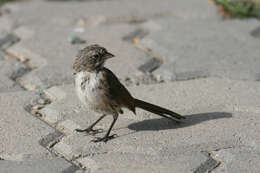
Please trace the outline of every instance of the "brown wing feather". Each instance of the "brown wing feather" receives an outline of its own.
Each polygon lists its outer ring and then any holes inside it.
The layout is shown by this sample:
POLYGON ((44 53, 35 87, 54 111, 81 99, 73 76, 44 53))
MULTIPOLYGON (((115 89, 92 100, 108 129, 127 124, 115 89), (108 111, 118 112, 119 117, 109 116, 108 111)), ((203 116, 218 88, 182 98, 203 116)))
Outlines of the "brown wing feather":
POLYGON ((122 85, 118 79, 113 73, 113 72, 106 68, 103 68, 102 71, 102 75, 103 75, 105 80, 104 81, 105 88, 107 91, 107 96, 111 101, 113 100, 116 104, 129 109, 135 113, 135 110, 134 99, 126 88, 122 85))

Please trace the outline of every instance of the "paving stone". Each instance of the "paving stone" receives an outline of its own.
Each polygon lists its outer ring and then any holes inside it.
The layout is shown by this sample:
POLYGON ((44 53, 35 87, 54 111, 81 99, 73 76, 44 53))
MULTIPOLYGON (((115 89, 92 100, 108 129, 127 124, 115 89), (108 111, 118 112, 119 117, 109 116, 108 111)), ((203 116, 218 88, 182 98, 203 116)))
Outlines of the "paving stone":
POLYGON ((0 50, 0 59, 1 61, 4 60, 5 54, 4 52, 0 50))
POLYGON ((41 160, 21 161, 4 161, 6 160, 0 161, 0 172, 7 173, 31 173, 35 172, 40 173, 74 173, 80 168, 76 168, 78 167, 72 165, 63 159, 59 158, 56 158, 47 160, 45 159, 41 160))
POLYGON ((260 162, 260 150, 249 147, 236 147, 238 148, 233 148, 223 149, 216 151, 212 152, 215 157, 221 161, 221 162, 220 166, 216 169, 211 172, 213 173, 229 173, 244 172, 257 173, 260 171, 260 167, 258 163, 260 162))
POLYGON ((23 160, 28 158, 33 159, 49 158, 53 156, 44 148, 39 144, 39 140, 44 136, 54 131, 53 129, 42 121, 31 115, 24 109, 27 105, 34 103, 32 102, 37 98, 34 94, 22 91, 17 92, 5 93, 0 93, 0 106, 1 110, 0 125, 0 155, 2 159, 9 160, 23 160))
POLYGON ((62 129, 62 132, 63 130, 66 134, 70 134, 74 132, 76 128, 77 129, 81 127, 80 126, 72 121, 73 120, 66 120, 62 122, 58 125, 57 129, 58 127, 58 129, 62 129))
POLYGON ((6 56, 6 54, 4 51, 4 49, 10 46, 16 42, 18 38, 12 34, 8 32, 11 31, 11 27, 6 24, 9 22, 6 22, 7 19, 3 17, 1 15, 0 20, 0 92, 7 92, 21 90, 21 89, 14 80, 19 77, 23 74, 25 73, 27 68, 21 63, 13 59, 11 59, 5 60, 6 56), (6 20, 2 20, 5 19, 6 19, 6 20))
POLYGON ((260 38, 260 27, 255 28, 254 30, 252 30, 251 34, 253 37, 260 38))
POLYGON ((109 172, 114 172, 118 173, 123 172, 129 173, 134 172, 140 173, 147 172, 162 172, 169 173, 174 171, 179 172, 193 172, 201 163, 205 162, 207 158, 203 154, 185 155, 171 158, 162 156, 158 158, 153 156, 140 154, 127 153, 123 153, 117 152, 119 153, 113 153, 90 156, 89 159, 99 163, 99 164, 95 166, 85 163, 87 170, 94 170, 99 173, 108 171, 109 172), (118 160, 119 157, 120 161, 110 162, 112 160, 118 160))
POLYGON ((4 32, 5 33, 9 32, 9 33, 13 31, 13 30, 16 26, 16 24, 17 24, 15 20, 10 19, 9 15, 4 15, 0 16, 0 38, 4 32))
POLYGON ((155 54, 161 56, 164 62, 158 69, 154 71, 154 74, 159 75, 167 79, 178 80, 187 80, 195 78, 201 78, 211 76, 215 76, 225 78, 244 80, 257 80, 258 78, 260 61, 259 56, 260 52, 258 48, 260 41, 250 35, 252 31, 259 26, 259 21, 253 19, 251 20, 184 20, 174 17, 155 20, 153 21, 162 27, 160 30, 151 33, 137 43, 137 45, 150 50, 155 54))
POLYGON ((26 67, 26 65, 19 61, 15 59, 5 59, 7 60, 0 61, 0 68, 1 66, 0 70, 1 74, 2 74, 10 78, 11 79, 16 79, 20 77, 25 73, 29 71, 28 67, 26 67))
POLYGON ((196 169, 194 172, 195 173, 210 172, 214 169, 219 166, 220 162, 221 161, 218 161, 212 158, 211 154, 209 153, 204 153, 208 158, 207 160, 198 167, 196 169))
POLYGON ((60 133, 58 133, 52 128, 48 125, 39 119, 28 113, 24 108, 30 104, 33 104, 39 98, 35 94, 24 91, 18 91, 20 92, 4 93, 0 93, 0 106, 1 110, 0 125, 0 159, 0 172, 8 173, 29 172, 48 172, 52 173, 61 172, 74 172, 80 168, 68 162, 61 158, 56 157, 46 149, 43 147, 48 147, 48 144, 52 142, 51 140, 55 141, 55 139, 51 138, 49 134, 54 134, 54 138, 59 137, 60 133), (49 137, 47 140, 47 135, 49 137))
POLYGON ((17 83, 9 79, 8 77, 4 76, 1 75, 0 78, 0 93, 3 92, 18 91, 23 89, 19 88, 21 87, 17 85, 17 83))
MULTIPOLYGON (((110 22, 131 21, 140 21, 139 17, 145 19, 148 17, 155 15, 155 14, 160 15, 170 14, 181 17, 185 19, 195 18, 200 19, 214 19, 219 18, 216 9, 215 4, 210 2, 197 0, 191 0, 189 4, 186 3, 180 0, 173 1, 169 0, 164 1, 163 3, 156 0, 143 0, 139 1, 135 0, 131 1, 123 0, 118 1, 80 2, 82 3, 74 2, 69 2, 65 3, 61 2, 56 2, 48 3, 50 2, 15 3, 5 5, 5 8, 9 8, 12 13, 10 14, 23 10, 22 14, 23 13, 29 15, 31 9, 36 8, 40 13, 44 9, 55 10, 54 8, 58 6, 66 11, 70 11, 73 9, 77 9, 73 15, 82 16, 83 9, 86 9, 84 15, 88 17, 95 16, 104 16, 115 17, 110 20, 109 18, 110 22), (25 7, 29 11, 25 11, 25 7), (144 3, 146 8, 143 8, 144 3), (156 6, 158 8, 153 8, 156 6)), ((42 24, 39 20, 35 19, 35 17, 31 15, 28 19, 22 19, 27 21, 34 19, 34 22, 42 24)), ((73 14, 64 13, 65 16, 70 16, 73 14)))
POLYGON ((0 47, 1 49, 5 49, 9 47, 15 43, 18 42, 18 37, 14 36, 16 35, 11 34, 7 34, 2 38, 0 40, 0 47))
MULTIPOLYGON (((53 31, 51 35, 48 30, 54 26, 51 22, 49 26, 46 24, 44 28, 38 29, 32 38, 28 39, 24 39, 6 51, 19 57, 22 56, 30 59, 32 65, 37 67, 39 67, 21 78, 21 82, 27 89, 36 88, 46 88, 50 86, 65 83, 71 83, 72 79, 72 69, 71 67, 78 48, 71 45, 67 39, 73 29, 73 27, 70 22, 67 26, 62 25, 55 31, 53 31), (53 47, 58 44, 60 50, 54 51, 53 47), (51 41, 53 45, 45 46, 43 45, 50 44, 50 39, 55 38, 55 40, 51 41), (37 43, 32 43, 37 41, 37 43)), ((104 28, 89 28, 87 33, 81 35, 82 39, 87 40, 88 44, 98 43, 104 46, 118 57, 109 62, 111 67, 113 68, 117 67, 117 73, 120 73, 122 80, 131 74, 135 75, 138 71, 136 66, 149 58, 142 52, 141 52, 128 43, 121 40, 120 32, 124 31, 126 33, 132 28, 125 25, 124 26, 115 28, 114 27, 104 28), (130 64, 132 62, 127 68, 124 64, 130 64), (111 35, 107 35, 108 31, 111 35), (111 40, 115 41, 111 44, 111 40)), ((70 20, 73 22, 74 18, 70 20)))
MULTIPOLYGON (((187 118, 183 123, 179 124, 173 123, 168 120, 138 109, 136 116, 127 110, 118 120, 112 133, 117 133, 118 137, 106 143, 96 143, 90 142, 94 137, 81 133, 74 132, 75 127, 85 128, 92 122, 100 116, 86 109, 78 100, 74 91, 73 85, 67 85, 55 87, 55 90, 61 89, 60 93, 67 93, 60 99, 56 100, 41 110, 48 109, 52 109, 59 113, 60 118, 56 127, 67 126, 63 131, 69 135, 64 137, 52 148, 57 152, 69 159, 76 160, 88 169, 100 172, 116 170, 123 173, 128 168, 130 173, 136 167, 144 172, 149 168, 155 172, 162 170, 169 173, 174 167, 180 172, 194 171, 203 164, 211 164, 201 159, 201 151, 212 151, 222 148, 238 146, 251 146, 259 147, 258 139, 260 127, 259 124, 259 102, 260 96, 259 92, 260 86, 258 82, 250 82, 227 80, 212 78, 179 82, 135 87, 129 88, 133 95, 139 98, 168 108, 182 114, 187 118), (176 166, 182 162, 186 164, 182 166, 176 166)), ((96 128, 101 128, 106 130, 111 122, 112 118, 108 116, 98 124, 96 128)), ((106 132, 95 135, 102 136, 106 132)))
POLYGON ((86 40, 84 40, 77 36, 72 36, 71 39, 71 44, 86 44, 86 40))
MULTIPOLYGON (((201 171, 230 172, 258 172, 259 153, 260 113, 260 84, 254 80, 259 80, 259 46, 258 32, 259 22, 255 20, 221 20, 216 13, 214 4, 207 1, 194 0, 187 2, 179 0, 175 1, 169 0, 162 2, 155 0, 118 0, 116 1, 54 2, 49 1, 6 4, 6 8, 10 9, 11 13, 0 17, 0 38, 11 32, 19 37, 20 41, 7 48, 7 52, 18 57, 23 61, 29 59, 29 65, 34 69, 30 72, 23 70, 22 63, 15 66, 13 60, 0 60, 0 105, 2 114, 0 122, 0 172, 53 172, 84 172, 77 167, 49 153, 46 147, 69 160, 77 163, 86 169, 86 172, 173 172, 197 172, 201 171), (106 143, 92 143, 93 136, 75 132, 75 128, 84 128, 101 116, 86 109, 78 100, 73 87, 71 66, 77 50, 86 44, 72 44, 73 38, 79 43, 85 40, 87 44, 98 43, 105 47, 117 56, 106 64, 125 82, 133 81, 145 72, 152 72, 168 80, 190 80, 179 82, 129 88, 134 96, 171 109, 188 117, 182 124, 173 123, 168 120, 138 109, 137 116, 127 111, 119 119, 112 132, 118 134, 118 137, 106 143), (26 112, 25 107, 29 105, 36 105, 39 98, 32 93, 24 91, 16 91, 15 82, 10 79, 16 79, 27 89, 46 89, 45 94, 52 102, 39 110, 42 121, 26 112), (59 131, 53 129, 43 121, 55 126, 59 131), (248 80, 242 82, 225 78, 248 80), (224 79, 211 78, 213 75, 224 79)), ((110 115, 98 124, 96 128, 107 129, 112 120, 110 115)), ((95 136, 103 136, 105 132, 95 136)))
POLYGON ((63 135, 60 131, 56 131, 52 133, 50 133, 46 136, 43 137, 39 142, 40 145, 46 148, 51 148, 52 145, 56 143, 59 139, 63 137, 63 135))
POLYGON ((148 33, 146 30, 142 29, 138 29, 134 31, 123 37, 122 39, 126 41, 131 41, 136 38, 136 37, 141 38, 145 37, 148 33))
POLYGON ((147 62, 139 67, 139 70, 143 72, 151 72, 158 68, 159 68, 160 64, 161 65, 160 61, 159 61, 155 58, 153 58, 151 59, 147 62))
POLYGON ((14 81, 18 78, 21 77, 24 73, 28 72, 28 70, 26 66, 22 63, 14 59, 8 59, 6 60, 0 60, 0 92, 6 92, 22 90, 22 88, 14 81))
POLYGON ((14 31, 22 40, 17 44, 8 49, 8 52, 17 56, 29 58, 32 65, 38 68, 22 77, 21 82, 27 89, 48 88, 49 86, 58 85, 64 83, 71 83, 72 76, 71 65, 78 49, 80 45, 70 45, 71 37, 76 37, 86 41, 89 44, 98 43, 105 47, 118 57, 108 62, 108 66, 114 69, 115 73, 119 74, 123 82, 127 78, 135 78, 140 72, 137 68, 149 60, 145 53, 137 49, 130 43, 123 41, 122 38, 135 30, 137 25, 151 18, 160 18, 166 16, 178 16, 185 19, 196 18, 204 19, 205 18, 217 18, 214 5, 207 2, 196 0, 191 1, 189 5, 180 0, 176 1, 168 0, 164 3, 154 0, 142 0, 124 1, 103 1, 83 2, 79 3, 75 2, 43 2, 15 3, 5 5, 11 10, 9 17, 16 21, 23 29, 18 28, 14 31), (31 16, 36 10, 37 14, 31 16), (68 11, 73 11, 73 13, 68 13, 68 11), (204 8, 203 12, 199 9, 204 8), (142 7, 145 3, 145 8, 142 7))

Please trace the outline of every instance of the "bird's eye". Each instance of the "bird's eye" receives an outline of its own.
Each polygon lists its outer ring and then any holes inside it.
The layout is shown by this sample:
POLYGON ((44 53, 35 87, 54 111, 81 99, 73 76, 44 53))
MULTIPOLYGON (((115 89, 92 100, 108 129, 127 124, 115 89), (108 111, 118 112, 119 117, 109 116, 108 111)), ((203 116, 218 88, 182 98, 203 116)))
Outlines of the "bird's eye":
POLYGON ((95 54, 97 55, 94 55, 95 60, 96 59, 99 58, 99 55, 95 54))

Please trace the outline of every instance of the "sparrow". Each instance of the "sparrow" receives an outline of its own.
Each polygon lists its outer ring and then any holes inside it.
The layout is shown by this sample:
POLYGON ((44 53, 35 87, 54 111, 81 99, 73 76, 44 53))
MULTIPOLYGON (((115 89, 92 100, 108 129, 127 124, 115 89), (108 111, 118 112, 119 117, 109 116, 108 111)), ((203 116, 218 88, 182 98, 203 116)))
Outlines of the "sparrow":
POLYGON ((73 67, 75 78, 75 87, 77 95, 81 102, 89 109, 93 111, 101 114, 102 116, 98 119, 95 122, 85 129, 74 129, 78 132, 85 132, 89 134, 95 134, 100 132, 100 129, 94 129, 94 126, 100 121, 107 115, 113 115, 113 120, 107 132, 104 137, 97 137, 91 141, 98 142, 102 141, 106 142, 116 137, 116 134, 110 135, 110 133, 120 114, 124 114, 122 108, 126 108, 136 114, 136 108, 140 108, 168 119, 179 122, 182 119, 186 118, 172 111, 150 103, 134 98, 126 88, 119 80, 114 73, 104 66, 105 62, 111 58, 115 56, 107 51, 104 47, 94 44, 95 45, 90 45, 80 50, 77 55, 72 67, 73 67))

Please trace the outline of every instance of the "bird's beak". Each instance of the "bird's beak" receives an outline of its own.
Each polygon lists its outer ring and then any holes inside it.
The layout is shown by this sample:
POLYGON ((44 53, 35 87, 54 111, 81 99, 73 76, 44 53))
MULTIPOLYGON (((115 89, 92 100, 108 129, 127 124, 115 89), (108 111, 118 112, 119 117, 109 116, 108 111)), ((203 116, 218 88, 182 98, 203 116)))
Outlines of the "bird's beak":
POLYGON ((106 59, 110 59, 110 58, 114 57, 114 55, 108 52, 107 52, 105 56, 106 59))

